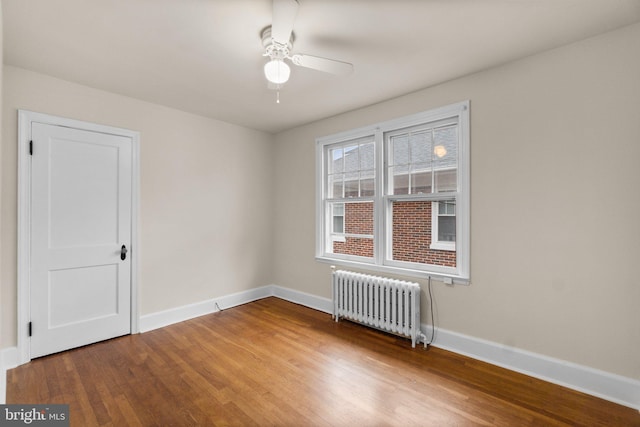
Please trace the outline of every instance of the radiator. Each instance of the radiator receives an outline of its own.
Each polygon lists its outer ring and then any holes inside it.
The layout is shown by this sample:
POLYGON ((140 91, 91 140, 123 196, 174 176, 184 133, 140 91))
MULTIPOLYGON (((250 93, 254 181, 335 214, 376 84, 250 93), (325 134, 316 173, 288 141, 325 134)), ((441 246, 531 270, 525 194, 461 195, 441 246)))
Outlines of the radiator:
POLYGON ((334 270, 332 274, 333 290, 333 316, 337 322, 341 317, 350 320, 388 332, 409 337, 414 348, 420 336, 426 344, 425 336, 420 329, 420 287, 417 283, 398 280, 341 270, 334 270))

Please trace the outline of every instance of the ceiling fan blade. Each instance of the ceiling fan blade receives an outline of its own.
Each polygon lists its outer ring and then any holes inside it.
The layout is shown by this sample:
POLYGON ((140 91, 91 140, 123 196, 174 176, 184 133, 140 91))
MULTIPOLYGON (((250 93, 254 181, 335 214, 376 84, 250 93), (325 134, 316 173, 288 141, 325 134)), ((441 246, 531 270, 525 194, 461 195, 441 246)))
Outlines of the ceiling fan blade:
POLYGON ((298 4, 297 0, 273 0, 273 17, 271 33, 272 39, 278 43, 284 45, 288 45, 293 28, 299 4, 298 4))
POLYGON ((343 75, 350 74, 353 70, 353 64, 345 62, 309 55, 301 54, 296 54, 291 56, 292 62, 296 65, 321 71, 338 75, 343 75))

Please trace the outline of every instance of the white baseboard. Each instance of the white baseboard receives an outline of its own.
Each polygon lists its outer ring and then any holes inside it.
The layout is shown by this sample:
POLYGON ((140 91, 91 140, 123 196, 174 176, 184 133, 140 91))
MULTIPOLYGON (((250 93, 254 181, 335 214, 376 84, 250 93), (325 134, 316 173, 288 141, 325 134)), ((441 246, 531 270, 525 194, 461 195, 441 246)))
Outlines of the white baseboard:
POLYGON ((201 302, 187 305, 158 312, 140 316, 139 327, 140 332, 142 333, 167 326, 218 311, 215 307, 215 300, 208 300, 201 302))
POLYGON ((325 298, 291 289, 278 286, 272 285, 273 292, 272 295, 282 299, 308 307, 320 311, 331 314, 333 313, 333 303, 331 299, 325 298))
POLYGON ((17 347, 12 347, 0 350, 0 404, 6 404, 6 371, 15 367, 18 366, 18 351, 17 347))
POLYGON ((228 295, 163 311, 140 316, 140 332, 142 333, 201 316, 217 312, 221 309, 225 309, 233 307, 270 296, 273 294, 272 286, 266 286, 228 295))
MULTIPOLYGON (((432 346, 447 350, 502 367, 604 399, 626 406, 640 410, 640 381, 585 366, 481 339, 438 328, 436 328, 436 338, 432 346)), ((429 334, 430 326, 423 324, 421 329, 429 334)))
POLYGON ((163 311, 140 316, 140 332, 145 332, 197 317, 240 305, 271 296, 273 296, 311 308, 328 313, 332 313, 332 300, 324 298, 291 289, 273 285, 269 285, 236 293, 163 311))

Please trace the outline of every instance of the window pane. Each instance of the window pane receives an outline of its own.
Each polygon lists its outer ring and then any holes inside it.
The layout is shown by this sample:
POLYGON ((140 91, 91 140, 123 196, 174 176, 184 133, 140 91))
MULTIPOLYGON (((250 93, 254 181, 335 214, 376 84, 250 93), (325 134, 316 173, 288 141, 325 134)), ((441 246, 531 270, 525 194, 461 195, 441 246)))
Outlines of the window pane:
POLYGON ((438 209, 438 213, 440 216, 447 215, 455 215, 455 202, 453 201, 442 201, 440 202, 439 203, 438 209))
POLYGON ((357 144, 352 146, 348 146, 344 147, 344 168, 345 172, 354 172, 359 170, 359 161, 358 148, 357 144))
POLYGON ((433 133, 434 140, 433 147, 433 165, 435 169, 450 168, 457 168, 457 144, 458 140, 457 133, 457 129, 455 126, 445 127, 446 128, 435 129, 433 133))
POLYGON ((371 173, 364 173, 361 175, 360 188, 360 193, 361 197, 367 197, 374 196, 375 192, 375 184, 373 176, 371 173))
POLYGON ((446 192, 457 191, 457 170, 454 169, 450 170, 439 170, 435 171, 435 184, 436 192, 446 192))
POLYGON ((328 177, 329 181, 328 186, 329 193, 328 196, 330 198, 340 198, 344 197, 343 194, 344 178, 342 174, 338 174, 336 175, 331 175, 328 177))
POLYGON ((344 217, 340 216, 334 216, 333 219, 333 233, 343 233, 344 231, 344 217))
POLYGON ((329 154, 330 164, 328 165, 328 169, 330 174, 335 173, 339 173, 343 172, 343 147, 333 148, 329 150, 329 154))
MULTIPOLYGON (((452 267, 456 267, 456 251, 430 249, 431 242, 438 238, 432 235, 432 206, 436 205, 429 201, 392 201, 392 225, 391 260, 452 267)), ((445 217, 454 219, 454 236, 455 234, 455 217, 445 217)))
POLYGON ((432 181, 432 173, 427 164, 418 164, 416 165, 412 165, 411 182, 411 194, 427 193, 431 193, 432 181))
POLYGON ((344 197, 359 197, 359 172, 351 172, 346 174, 345 175, 345 181, 344 185, 345 191, 344 197))
POLYGON ((344 233, 344 203, 330 203, 329 206, 329 212, 331 212, 331 234, 340 234, 344 233))
POLYGON ((392 194, 408 194, 409 190, 409 166, 396 166, 389 169, 389 178, 391 182, 389 183, 392 194))
POLYGON ((369 257, 373 257, 373 247, 374 211, 372 202, 353 203, 344 203, 344 218, 343 222, 344 232, 346 235, 344 241, 332 241, 332 247, 333 253, 369 257))
POLYGON ((390 163, 393 165, 405 165, 409 163, 409 152, 408 139, 407 135, 402 135, 400 136, 395 136, 391 138, 391 149, 393 154, 393 158, 390 163))
POLYGON ((456 238, 456 233, 455 226, 456 220, 455 216, 439 216, 438 223, 438 240, 444 242, 455 242, 456 238))
POLYGON ((344 233, 344 203, 336 203, 331 205, 332 217, 332 233, 344 233))
POLYGON ((420 133, 410 134, 409 140, 410 144, 410 160, 412 164, 419 163, 430 163, 431 159, 431 132, 418 132, 420 133))
POLYGON ((359 150, 360 170, 373 170, 375 166, 375 147, 373 142, 360 145, 359 150))

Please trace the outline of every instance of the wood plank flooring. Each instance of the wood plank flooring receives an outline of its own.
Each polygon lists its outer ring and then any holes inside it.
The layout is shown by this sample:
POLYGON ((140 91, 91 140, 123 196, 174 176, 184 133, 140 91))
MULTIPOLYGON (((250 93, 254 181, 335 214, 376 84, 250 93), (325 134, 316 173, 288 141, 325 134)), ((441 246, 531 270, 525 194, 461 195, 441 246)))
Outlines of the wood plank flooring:
POLYGON ((7 403, 70 403, 71 426, 212 426, 216 425, 323 426, 598 426, 640 426, 640 415, 638 411, 439 349, 411 348, 409 341, 344 321, 335 324, 329 315, 275 298, 262 300, 146 333, 128 336, 41 358, 7 372, 7 403))

